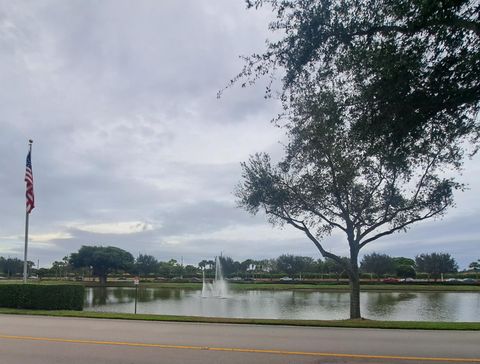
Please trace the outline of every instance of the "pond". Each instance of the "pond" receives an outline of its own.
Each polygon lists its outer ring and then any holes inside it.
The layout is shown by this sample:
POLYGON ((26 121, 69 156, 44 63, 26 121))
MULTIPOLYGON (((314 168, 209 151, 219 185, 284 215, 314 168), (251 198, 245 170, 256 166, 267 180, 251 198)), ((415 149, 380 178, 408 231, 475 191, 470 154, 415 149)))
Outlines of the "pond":
MULTIPOLYGON (((203 298, 201 290, 172 288, 146 288, 140 287, 138 291, 137 313, 240 318, 303 319, 344 319, 349 317, 349 292, 282 291, 254 290, 231 290, 226 298, 217 298, 213 297, 203 298)), ((369 319, 382 320, 444 321, 459 322, 480 322, 480 292, 372 292, 361 292, 362 316, 369 319)), ((117 287, 86 288, 85 311, 134 313, 135 288, 117 287)))

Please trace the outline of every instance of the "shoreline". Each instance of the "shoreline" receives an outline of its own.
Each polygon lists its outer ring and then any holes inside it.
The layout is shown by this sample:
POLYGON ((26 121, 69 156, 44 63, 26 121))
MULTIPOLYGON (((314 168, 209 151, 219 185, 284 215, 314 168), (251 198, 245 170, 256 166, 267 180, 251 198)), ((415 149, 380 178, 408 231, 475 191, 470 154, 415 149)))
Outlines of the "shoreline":
MULTIPOLYGON (((431 283, 389 283, 391 284, 373 282, 363 283, 360 287, 361 291, 396 292, 476 292, 480 293, 480 284, 464 285, 459 284, 431 283)), ((282 291, 286 290, 335 292, 337 291, 346 292, 350 291, 349 285, 344 282, 293 283, 259 282, 246 282, 248 283, 228 282, 229 289, 236 290, 277 290, 282 291)), ((69 284, 82 285, 87 288, 101 287, 114 288, 131 288, 135 287, 132 281, 109 281, 106 285, 102 285, 97 282, 83 281, 84 282, 61 280, 54 280, 36 281, 32 280, 27 283, 32 284, 48 285, 57 284, 69 284)), ((202 282, 141 282, 139 287, 146 288, 194 289, 202 289, 202 282)), ((16 280, 1 280, 0 284, 17 284, 23 282, 16 280)))

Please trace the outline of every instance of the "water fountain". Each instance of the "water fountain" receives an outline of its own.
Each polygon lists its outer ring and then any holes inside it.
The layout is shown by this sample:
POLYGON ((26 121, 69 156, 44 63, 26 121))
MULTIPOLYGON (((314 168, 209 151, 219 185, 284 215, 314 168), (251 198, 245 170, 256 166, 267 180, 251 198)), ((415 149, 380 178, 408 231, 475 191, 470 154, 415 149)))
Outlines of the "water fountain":
POLYGON ((204 270, 203 273, 202 297, 206 298, 208 297, 227 298, 228 294, 228 288, 227 283, 224 278, 220 261, 218 255, 215 259, 215 277, 212 283, 206 281, 205 276, 204 270))

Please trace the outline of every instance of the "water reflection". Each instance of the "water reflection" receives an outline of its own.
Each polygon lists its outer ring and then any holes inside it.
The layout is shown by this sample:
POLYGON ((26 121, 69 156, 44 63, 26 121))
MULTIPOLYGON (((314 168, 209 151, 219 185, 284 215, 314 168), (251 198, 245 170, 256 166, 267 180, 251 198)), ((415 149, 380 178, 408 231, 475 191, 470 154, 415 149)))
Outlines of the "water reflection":
MULTIPOLYGON (((308 319, 344 319, 348 317, 349 309, 349 292, 273 291, 231 291, 228 299, 214 298, 202 298, 200 289, 148 288, 139 287, 138 292, 138 305, 137 312, 159 314, 251 318, 308 319)), ((362 314, 365 318, 383 320, 456 321, 480 322, 480 293, 420 292, 361 292, 362 314)), ((96 287, 87 289, 85 309, 92 311, 119 312, 134 312, 135 288, 117 287, 96 287)))
POLYGON ((425 303, 418 308, 420 315, 430 318, 428 319, 434 321, 439 321, 454 320, 457 315, 457 311, 455 301, 455 296, 449 295, 445 293, 439 292, 435 292, 425 297, 425 303))
POLYGON ((86 291, 89 293, 86 296, 92 306, 106 305, 107 304, 107 300, 108 294, 106 289, 102 289, 94 288, 86 291))
POLYGON ((364 297, 365 303, 366 308, 368 312, 371 312, 381 316, 393 315, 396 310, 399 303, 410 301, 418 297, 416 293, 400 292, 402 293, 394 292, 372 292, 364 297))

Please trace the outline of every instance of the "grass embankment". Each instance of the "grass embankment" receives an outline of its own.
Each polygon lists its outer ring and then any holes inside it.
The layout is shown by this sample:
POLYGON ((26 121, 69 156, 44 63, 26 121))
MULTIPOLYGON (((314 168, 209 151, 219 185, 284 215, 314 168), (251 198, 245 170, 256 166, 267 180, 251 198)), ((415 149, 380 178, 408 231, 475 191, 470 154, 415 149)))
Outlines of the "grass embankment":
MULTIPOLYGON (((480 285, 462 285, 433 283, 418 284, 400 283, 386 284, 372 282, 361 285, 361 291, 392 291, 427 292, 433 291, 444 292, 480 292, 480 285)), ((235 290, 294 290, 317 291, 349 291, 349 287, 346 282, 340 283, 333 282, 325 283, 321 282, 313 284, 256 282, 257 283, 229 283, 229 288, 235 290)), ((160 288, 202 289, 202 283, 176 282, 141 282, 140 287, 160 288)), ((81 282, 77 282, 61 280, 44 280, 40 281, 29 281, 29 283, 46 285, 53 284, 75 284, 84 285, 87 287, 95 287, 100 286, 98 282, 93 282, 87 281, 81 282)), ((127 281, 108 281, 106 286, 113 287, 133 287, 133 282, 127 281)), ((21 281, 7 280, 1 280, 0 284, 5 283, 21 283, 21 281)))
MULTIPOLYGON (((82 285, 85 283, 80 281, 80 282, 68 280, 37 280, 29 279, 27 283, 30 284, 51 285, 62 285, 60 284, 69 285, 82 285)), ((19 284, 23 283, 23 280, 19 279, 9 279, 7 280, 0 280, 0 284, 19 284)))
POLYGON ((311 327, 332 327, 355 328, 399 329, 440 330, 480 330, 480 323, 462 322, 433 322, 411 321, 378 321, 362 319, 360 320, 292 320, 270 319, 251 319, 184 316, 142 314, 111 313, 93 312, 29 310, 0 308, 0 314, 37 315, 44 316, 69 317, 111 319, 181 322, 206 323, 243 324, 268 325, 304 326, 311 327))
MULTIPOLYGON (((362 291, 436 291, 475 292, 480 292, 480 286, 475 286, 461 285, 457 286, 453 285, 430 285, 426 284, 422 285, 416 284, 365 284, 360 286, 362 291)), ((253 284, 247 283, 249 284, 233 284, 229 285, 234 289, 257 290, 302 290, 335 291, 350 291, 349 284, 293 284, 257 283, 253 284)))
MULTIPOLYGON (((329 283, 325 284, 319 283, 319 284, 265 283, 229 283, 229 288, 235 290, 291 290, 314 291, 330 291, 349 292, 350 289, 348 284, 335 284, 329 283)), ((451 285, 417 284, 366 284, 361 286, 361 291, 397 291, 422 292, 426 291, 453 292, 480 292, 480 285, 451 285)), ((202 283, 151 282, 145 283, 141 282, 141 287, 164 288, 202 289, 202 283)), ((114 286, 132 286, 128 283, 113 282, 107 284, 114 286)), ((90 283, 86 286, 92 286, 90 283)))

